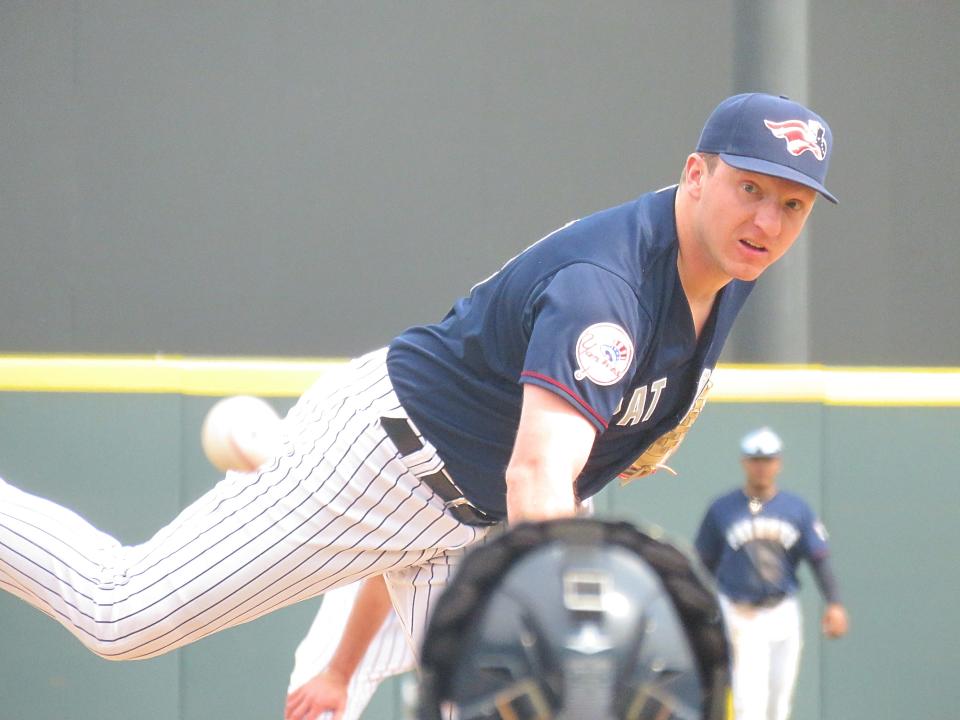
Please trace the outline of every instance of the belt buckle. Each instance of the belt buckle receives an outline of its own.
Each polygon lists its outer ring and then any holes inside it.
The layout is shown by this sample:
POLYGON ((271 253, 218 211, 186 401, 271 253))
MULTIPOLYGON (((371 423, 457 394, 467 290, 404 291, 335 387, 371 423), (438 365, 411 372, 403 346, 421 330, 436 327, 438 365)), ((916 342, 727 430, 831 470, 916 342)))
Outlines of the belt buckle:
POLYGON ((498 521, 490 517, 464 497, 461 497, 444 503, 445 509, 456 519, 463 524, 474 526, 496 525, 498 521))

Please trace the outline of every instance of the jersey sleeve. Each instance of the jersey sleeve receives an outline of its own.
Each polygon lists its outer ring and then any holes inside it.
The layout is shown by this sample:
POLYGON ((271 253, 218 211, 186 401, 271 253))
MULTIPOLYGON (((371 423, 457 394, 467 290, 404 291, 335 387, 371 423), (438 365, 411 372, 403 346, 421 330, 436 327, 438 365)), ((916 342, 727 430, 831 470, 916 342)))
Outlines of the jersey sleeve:
POLYGON ((803 526, 801 531, 802 535, 802 540, 807 556, 812 559, 819 559, 829 555, 828 534, 824 525, 817 515, 810 507, 805 505, 803 526))
POLYGON ((579 263, 560 270, 532 295, 530 305, 530 336, 520 381, 542 387, 561 396, 590 421, 599 432, 605 430, 637 368, 638 354, 642 355, 648 340, 651 324, 631 286, 616 274, 591 264, 579 263))

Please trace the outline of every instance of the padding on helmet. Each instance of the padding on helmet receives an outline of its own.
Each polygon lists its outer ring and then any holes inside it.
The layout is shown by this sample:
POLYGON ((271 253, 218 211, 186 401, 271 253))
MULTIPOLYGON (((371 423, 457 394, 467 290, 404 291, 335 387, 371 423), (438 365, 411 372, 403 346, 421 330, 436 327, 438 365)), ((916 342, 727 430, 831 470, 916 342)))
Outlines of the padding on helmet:
POLYGON ((585 518, 520 525, 468 553, 434 610, 422 650, 419 719, 426 720, 720 720, 728 715, 729 655, 719 606, 707 579, 682 551, 627 524, 585 518))

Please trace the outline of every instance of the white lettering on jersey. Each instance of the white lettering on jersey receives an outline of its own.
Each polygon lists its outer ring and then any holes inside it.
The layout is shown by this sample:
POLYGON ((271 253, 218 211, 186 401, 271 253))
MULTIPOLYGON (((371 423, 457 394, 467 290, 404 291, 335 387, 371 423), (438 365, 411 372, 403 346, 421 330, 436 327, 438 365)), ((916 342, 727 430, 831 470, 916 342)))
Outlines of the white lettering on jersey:
MULTIPOLYGON (((621 419, 617 421, 618 426, 636 425, 640 422, 645 422, 651 417, 657 406, 663 390, 667 384, 667 378, 664 377, 654 381, 649 387, 645 385, 634 390, 628 405, 621 419), (648 395, 652 390, 652 397, 648 406, 646 400, 648 395)), ((618 414, 622 406, 622 400, 614 414, 618 414)))
POLYGON ((768 540, 777 542, 788 550, 799 540, 800 532, 791 524, 778 518, 768 517, 760 517, 756 518, 746 518, 736 523, 729 528, 726 534, 726 542, 733 550, 737 550, 744 544, 752 540, 768 540))
POLYGON ((655 410, 659 401, 661 394, 667 383, 667 378, 662 378, 655 381, 651 384, 651 390, 653 394, 649 407, 642 420, 644 422, 650 418, 655 410))
MULTIPOLYGON (((634 425, 639 422, 642 416, 648 389, 646 385, 634 390, 627 408, 623 416, 617 423, 619 426, 634 425)), ((622 400, 614 414, 619 413, 622 406, 622 400)))

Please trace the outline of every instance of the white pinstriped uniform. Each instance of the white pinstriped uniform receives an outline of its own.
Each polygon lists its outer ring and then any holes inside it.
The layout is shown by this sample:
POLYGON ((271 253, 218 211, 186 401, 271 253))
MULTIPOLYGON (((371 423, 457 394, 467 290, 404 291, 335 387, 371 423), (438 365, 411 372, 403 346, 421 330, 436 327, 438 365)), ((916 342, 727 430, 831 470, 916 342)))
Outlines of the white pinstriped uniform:
POLYGON ((483 537, 487 528, 465 526, 444 512, 443 501, 418 479, 442 466, 432 446, 425 441, 423 449, 402 458, 379 425, 379 416, 406 417, 387 376, 384 349, 358 359, 307 391, 283 421, 284 452, 254 474, 231 473, 147 542, 127 548, 64 507, 21 491, 0 480, 0 586, 59 621, 97 655, 113 660, 146 658, 166 653, 210 634, 371 575, 384 574, 401 624, 418 648, 435 590, 441 590, 464 548, 483 537))
MULTIPOLYGON (((343 720, 358 720, 381 681, 413 669, 416 659, 395 612, 390 612, 371 642, 349 682, 347 700, 343 715, 343 720)), ((341 638, 361 583, 354 584, 331 591, 324 596, 323 602, 308 632, 299 645, 295 654, 295 664, 291 674, 288 692, 293 692, 327 667, 341 638)), ((332 713, 328 712, 320 714, 317 720, 330 720, 332 713)))

